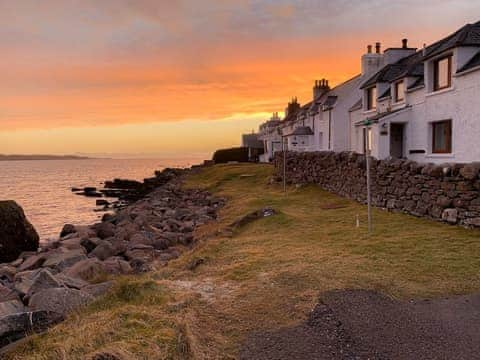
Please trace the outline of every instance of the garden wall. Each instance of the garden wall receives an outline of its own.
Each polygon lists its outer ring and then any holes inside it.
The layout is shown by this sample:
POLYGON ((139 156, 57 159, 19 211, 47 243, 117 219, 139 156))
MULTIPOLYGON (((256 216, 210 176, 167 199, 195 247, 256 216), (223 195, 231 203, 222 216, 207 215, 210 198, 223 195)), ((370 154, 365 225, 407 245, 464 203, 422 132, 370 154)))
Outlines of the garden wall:
MULTIPOLYGON (((422 164, 407 160, 377 160, 372 158, 371 164, 372 188, 372 202, 375 206, 404 212, 421 217, 427 217, 453 224, 459 224, 469 226, 480 226, 480 163, 435 165, 431 164, 422 164)), ((288 152, 286 158, 286 176, 288 184, 298 184, 313 183, 318 184, 325 190, 365 203, 366 199, 366 186, 365 155, 347 152, 340 153, 326 152, 288 152)), ((283 153, 277 153, 274 162, 277 175, 281 180, 283 176, 283 153)))

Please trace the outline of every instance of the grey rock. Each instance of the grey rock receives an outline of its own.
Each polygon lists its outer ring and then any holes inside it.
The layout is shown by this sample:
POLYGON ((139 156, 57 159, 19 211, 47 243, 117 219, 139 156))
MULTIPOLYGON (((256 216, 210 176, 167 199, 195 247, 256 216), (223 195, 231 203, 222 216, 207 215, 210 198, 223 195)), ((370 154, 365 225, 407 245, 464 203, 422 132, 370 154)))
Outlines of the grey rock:
POLYGON ((71 267, 62 272, 68 277, 79 278, 83 280, 88 281, 92 280, 105 274, 106 272, 102 262, 95 258, 89 258, 78 262, 71 267))
POLYGON ((85 251, 82 246, 82 248, 72 250, 61 248, 55 251, 50 252, 46 257, 43 267, 53 268, 60 272, 72 266, 78 262, 86 259, 85 251))
POLYGON ((61 234, 60 232, 60 237, 62 238, 66 236, 71 234, 76 233, 76 229, 74 225, 70 224, 65 224, 62 229, 61 234))
POLYGON ((55 275, 55 279, 65 287, 76 289, 81 289, 89 285, 89 283, 83 280, 82 279, 69 277, 62 273, 55 275))
POLYGON ((105 271, 109 274, 119 275, 122 274, 129 274, 133 272, 132 268, 128 262, 119 257, 113 257, 104 261, 103 264, 105 271))
POLYGON ((38 311, 27 312, 6 316, 0 319, 0 348, 10 343, 18 340, 32 333, 37 333, 45 331, 50 327, 62 321, 63 317, 62 315, 54 312, 38 311))
POLYGON ((19 266, 18 271, 22 272, 24 271, 33 270, 38 268, 42 266, 45 261, 45 255, 43 254, 35 254, 25 259, 25 261, 19 266))
POLYGON ((65 288, 51 288, 53 289, 48 289, 38 292, 31 297, 29 303, 30 308, 37 311, 41 310, 45 311, 54 312, 65 315, 78 308, 84 306, 93 301, 93 296, 80 290, 65 288))
POLYGON ((117 250, 110 242, 106 241, 102 241, 90 254, 90 256, 94 256, 101 260, 105 260, 117 254, 117 250))
POLYGON ((24 305, 21 301, 17 300, 10 300, 8 301, 0 302, 0 319, 6 316, 18 313, 21 313, 26 311, 26 309, 24 305))
POLYGON ((98 237, 101 239, 104 239, 115 236, 115 227, 112 223, 106 222, 102 222, 104 223, 99 223, 94 225, 94 228, 98 237))
POLYGON ((42 269, 35 275, 31 281, 29 280, 20 287, 15 286, 17 289, 21 289, 21 292, 26 295, 27 298, 38 292, 46 289, 55 288, 61 287, 63 285, 46 269, 42 269))
POLYGON ((15 300, 19 300, 19 297, 15 291, 5 286, 0 284, 0 301, 6 301, 15 300))

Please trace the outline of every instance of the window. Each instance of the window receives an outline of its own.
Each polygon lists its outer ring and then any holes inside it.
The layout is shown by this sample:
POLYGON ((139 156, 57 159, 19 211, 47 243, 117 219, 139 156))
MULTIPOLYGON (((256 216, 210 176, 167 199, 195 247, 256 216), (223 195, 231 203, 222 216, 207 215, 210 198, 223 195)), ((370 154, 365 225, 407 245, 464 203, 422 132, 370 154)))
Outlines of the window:
POLYGON ((372 87, 368 89, 367 90, 367 110, 371 110, 376 109, 377 101, 377 89, 376 87, 372 87))
POLYGON ((319 149, 323 150, 323 132, 319 132, 319 149))
POLYGON ((432 153, 452 153, 452 124, 451 120, 443 121, 432 123, 432 153))
POLYGON ((405 97, 405 91, 404 82, 403 80, 395 83, 395 101, 398 102, 404 101, 405 97))
POLYGON ((451 87, 452 75, 452 56, 448 56, 441 59, 434 61, 434 91, 436 91, 447 88, 451 87))

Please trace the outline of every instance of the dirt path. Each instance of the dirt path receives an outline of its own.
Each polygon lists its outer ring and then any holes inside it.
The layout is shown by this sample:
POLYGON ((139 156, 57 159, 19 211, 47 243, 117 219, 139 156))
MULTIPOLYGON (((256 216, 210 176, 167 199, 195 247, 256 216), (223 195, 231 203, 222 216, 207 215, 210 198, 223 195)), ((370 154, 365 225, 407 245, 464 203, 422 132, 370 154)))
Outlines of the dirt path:
POLYGON ((378 293, 361 290, 334 291, 323 295, 320 302, 313 311, 307 321, 295 327, 287 328, 271 333, 256 333, 249 336, 241 350, 240 358, 256 360, 349 359, 453 359, 457 360, 468 359, 480 359, 480 294, 453 297, 444 299, 401 302, 390 299, 378 293))

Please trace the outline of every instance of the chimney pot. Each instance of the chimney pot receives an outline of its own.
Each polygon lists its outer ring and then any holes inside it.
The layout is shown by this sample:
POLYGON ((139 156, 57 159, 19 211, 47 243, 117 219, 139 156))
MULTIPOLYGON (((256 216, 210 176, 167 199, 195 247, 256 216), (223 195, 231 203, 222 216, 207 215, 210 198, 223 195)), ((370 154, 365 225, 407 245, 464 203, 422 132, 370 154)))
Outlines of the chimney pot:
POLYGON ((402 45, 403 49, 407 49, 408 47, 408 39, 402 39, 402 45))
POLYGON ((372 53, 372 45, 368 45, 367 48, 367 53, 370 54, 372 53))
POLYGON ((379 54, 380 54, 381 50, 381 43, 379 42, 377 42, 375 46, 376 53, 379 54))

